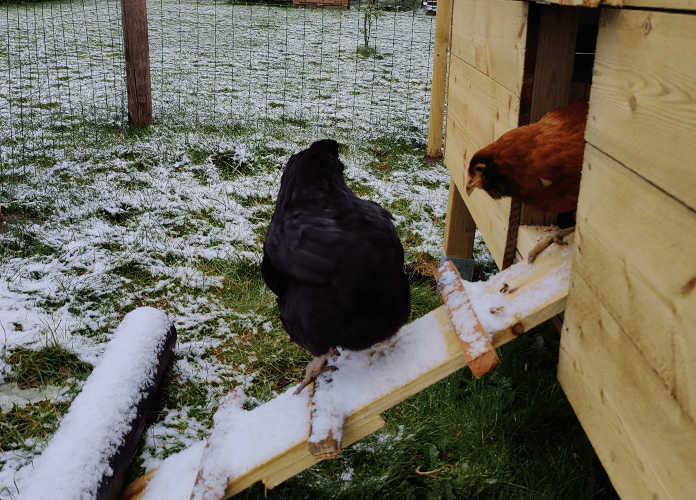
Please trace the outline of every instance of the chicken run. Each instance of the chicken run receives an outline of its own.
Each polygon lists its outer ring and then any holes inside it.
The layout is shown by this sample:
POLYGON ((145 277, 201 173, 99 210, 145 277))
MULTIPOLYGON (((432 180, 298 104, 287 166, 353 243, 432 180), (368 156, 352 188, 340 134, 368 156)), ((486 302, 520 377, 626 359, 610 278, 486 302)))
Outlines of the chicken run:
MULTIPOLYGON (((695 292, 696 194, 693 164, 694 142, 680 128, 696 129, 694 110, 624 73, 639 63, 641 79, 655 78, 656 88, 693 88, 696 53, 696 4, 687 0, 664 0, 654 12, 650 2, 625 0, 622 6, 648 7, 644 10, 617 9, 585 1, 586 8, 500 0, 438 2, 437 18, 433 110, 442 109, 447 90, 444 160, 452 175, 444 251, 451 258, 471 258, 474 228, 479 227, 501 271, 484 283, 462 281, 449 260, 435 272, 445 305, 404 327, 399 253, 386 210, 370 204, 351 211, 371 210, 389 235, 390 250, 376 264, 396 291, 389 300, 377 305, 389 321, 379 335, 352 346, 348 341, 321 339, 320 348, 307 341, 307 331, 287 323, 286 328, 293 339, 317 355, 328 352, 309 389, 293 395, 295 387, 248 412, 243 407, 246 397, 240 388, 222 398, 209 438, 165 460, 162 466, 125 487, 123 499, 218 499, 232 496, 260 479, 270 489, 320 460, 335 457, 341 449, 384 426, 383 411, 466 365, 479 377, 500 363, 495 349, 552 317, 563 323, 558 378, 620 496, 624 498, 690 498, 696 489, 696 425, 696 339, 695 292), (577 220, 570 240, 535 251, 537 241, 552 232, 561 212, 577 220), (651 121, 666 108, 673 119, 657 130, 651 121), (654 244, 641 235, 665 242, 664 257, 655 263, 654 244), (675 64, 676 52, 692 64, 675 64)), ((316 258, 339 241, 330 234, 319 238, 318 228, 338 225, 314 219, 312 247, 302 249, 288 213, 272 223, 264 278, 283 303, 291 287, 330 279, 338 263, 316 258), (298 255, 277 256, 284 245, 309 253, 314 265, 291 260, 298 255)), ((171 344, 171 325, 151 311, 135 311, 150 319, 142 325, 156 339, 145 348, 166 365, 162 346, 171 344)), ((100 462, 106 478, 111 457, 130 458, 113 443, 125 439, 137 424, 119 425, 122 435, 110 441, 100 462)), ((340 164, 332 143, 313 146, 313 161, 340 164)), ((441 114, 432 113, 429 154, 439 154, 441 114)), ((80 404, 75 404, 61 425, 79 428, 80 404)), ((360 226, 345 225, 340 238, 360 238, 360 226)), ((51 443, 37 475, 51 469, 51 443)), ((127 316, 123 335, 137 326, 127 316)), ((49 494, 35 487, 36 499, 49 494)), ((342 281, 348 283, 356 272, 354 268, 342 281)), ((301 292, 291 299, 302 305, 301 292)))

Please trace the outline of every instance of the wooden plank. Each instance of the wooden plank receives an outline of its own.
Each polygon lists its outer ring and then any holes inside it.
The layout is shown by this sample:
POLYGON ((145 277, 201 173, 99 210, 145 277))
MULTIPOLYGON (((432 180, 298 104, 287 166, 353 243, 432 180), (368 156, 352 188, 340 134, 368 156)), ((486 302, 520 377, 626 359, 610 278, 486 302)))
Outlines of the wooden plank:
POLYGON ((431 158, 440 158, 442 154, 445 102, 445 95, 447 80, 447 60, 449 46, 452 17, 453 0, 440 0, 437 11, 433 61, 433 78, 431 94, 427 156, 431 158))
MULTIPOLYGON (((534 327, 564 311, 568 293, 570 270, 573 253, 570 245, 559 246, 554 244, 540 254, 531 266, 524 261, 519 262, 494 276, 485 282, 463 282, 478 318, 486 331, 491 336, 493 346, 497 348, 525 333, 534 327)), ((572 243, 572 235, 567 238, 572 243)))
POLYGON ((561 343, 558 378, 571 404, 618 493, 625 499, 692 499, 696 490, 696 461, 693 454, 696 449, 696 427, 693 421, 679 405, 621 327, 615 321, 612 313, 604 306, 578 272, 574 270, 571 279, 572 286, 569 297, 561 343))
POLYGON ((588 145, 586 149, 578 212, 576 265, 578 272, 690 416, 696 420, 696 288, 696 213, 593 147, 588 145))
POLYGON ((473 252, 476 227, 475 222, 462 198, 454 182, 450 182, 449 195, 445 225, 443 246, 443 250, 446 256, 452 258, 469 259, 473 259, 473 252))
MULTIPOLYGON (((382 413, 395 405, 465 366, 464 357, 448 315, 443 306, 431 312, 425 317, 419 320, 431 326, 435 324, 446 345, 446 356, 441 363, 433 367, 426 372, 367 404, 346 418, 343 433, 342 446, 347 446, 373 432, 383 426, 382 413)), ((267 487, 273 487, 303 470, 315 464, 318 460, 310 453, 307 439, 229 482, 225 494, 226 498, 244 490, 254 483, 260 480, 264 481, 267 487)), ((144 491, 148 481, 156 474, 155 470, 136 480, 127 487, 121 498, 125 500, 138 500, 144 498, 144 491)))
POLYGON ((451 261, 447 261, 439 268, 433 271, 447 311, 455 330, 467 364, 477 379, 501 363, 500 359, 487 336, 486 332, 476 316, 457 269, 451 261))
POLYGON ((465 174, 470 159, 480 148, 472 140, 463 128, 449 112, 447 118, 445 158, 445 163, 455 184, 478 228, 481 233, 492 256, 499 268, 503 266, 509 226, 511 202, 510 198, 504 198, 500 200, 494 200, 481 190, 474 190, 471 196, 467 196, 465 186, 465 174))
MULTIPOLYGON (((495 348, 500 346, 555 315, 563 309, 568 290, 567 282, 569 273, 571 250, 567 247, 552 246, 538 258, 532 267, 522 262, 498 274, 486 282, 471 283, 461 281, 470 299, 470 303, 495 348), (497 304, 496 311, 489 310, 490 304, 497 304), (542 299, 538 299, 539 294, 545 295, 542 299)), ((440 354, 436 365, 378 397, 364 404, 345 419, 342 438, 342 447, 347 446, 384 426, 383 412, 466 365, 460 342, 446 309, 443 305, 417 321, 421 326, 412 325, 417 335, 411 337, 423 339, 423 335, 441 335, 444 342, 444 351, 440 354)), ((229 482, 225 498, 240 492, 259 480, 264 481, 267 487, 271 488, 318 462, 308 447, 309 429, 307 425, 307 438, 229 482)), ((155 470, 136 480, 128 486, 121 497, 124 500, 142 499, 147 482, 156 474, 155 470)), ((431 347, 433 338, 425 341, 431 347)), ((422 349, 422 345, 415 345, 415 349, 422 349)), ((382 346, 387 353, 390 346, 382 346)), ((350 369, 345 364, 342 369, 350 369)))
POLYGON ((452 16, 451 55, 457 57, 491 78, 517 96, 521 96, 523 80, 525 51, 527 32, 527 18, 528 6, 527 2, 503 0, 490 0, 486 1, 461 1, 455 3, 452 16))
POLYGON ((129 123, 145 127, 153 123, 152 112, 151 81, 148 36, 147 9, 145 0, 122 0, 121 4, 122 10, 122 22, 126 68, 126 78, 128 97, 128 109, 129 123))
POLYGON ((518 126, 520 103, 520 98, 492 79, 457 57, 453 56, 450 61, 450 67, 448 93, 448 115, 452 115, 465 130, 479 149, 484 147, 493 142, 506 132, 518 126))
POLYGON ((601 16, 586 140, 690 207, 696 210, 696 171, 693 167, 696 154, 696 36, 696 15, 688 14, 604 9, 601 16))
POLYGON ((553 5, 545 5, 541 7, 539 33, 536 48, 536 56, 530 116, 530 123, 535 123, 545 114, 550 111, 570 104, 569 100, 573 71, 573 67, 578 28, 578 9, 553 5))

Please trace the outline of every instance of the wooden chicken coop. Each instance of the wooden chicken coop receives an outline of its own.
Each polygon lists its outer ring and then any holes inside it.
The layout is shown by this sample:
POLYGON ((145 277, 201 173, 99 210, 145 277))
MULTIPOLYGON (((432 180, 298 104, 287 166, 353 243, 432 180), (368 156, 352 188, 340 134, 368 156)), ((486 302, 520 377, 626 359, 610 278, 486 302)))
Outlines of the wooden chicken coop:
POLYGON ((467 197, 465 175, 472 155, 510 129, 537 121, 544 113, 584 97, 589 99, 586 145, 574 236, 570 284, 562 330, 558 378, 619 495, 625 499, 696 499, 696 181, 696 0, 562 0, 551 4, 511 0, 440 0, 438 6, 429 156, 438 155, 442 142, 441 127, 445 98, 444 160, 452 176, 444 248, 449 257, 472 258, 475 227, 480 231, 499 268, 507 268, 526 251, 529 225, 555 223, 555 218, 505 198, 496 202, 480 188, 467 197))

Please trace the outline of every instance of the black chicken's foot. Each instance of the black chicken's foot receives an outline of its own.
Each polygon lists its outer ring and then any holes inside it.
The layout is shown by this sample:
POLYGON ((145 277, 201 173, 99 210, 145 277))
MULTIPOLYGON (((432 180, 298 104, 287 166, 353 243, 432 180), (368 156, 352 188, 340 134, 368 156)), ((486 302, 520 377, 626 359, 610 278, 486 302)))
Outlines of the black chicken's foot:
POLYGON ((295 391, 294 394, 297 395, 301 393, 303 389, 313 381, 322 373, 328 371, 334 371, 338 369, 334 366, 330 366, 326 364, 329 358, 338 353, 332 346, 328 352, 320 356, 315 357, 307 366, 306 371, 306 376, 302 382, 295 391))
POLYGON ((527 259, 528 264, 532 264, 539 254, 553 243, 560 245, 568 244, 564 240, 565 237, 574 232, 575 227, 569 227, 571 228, 562 229, 547 237, 540 241, 529 253, 527 259))

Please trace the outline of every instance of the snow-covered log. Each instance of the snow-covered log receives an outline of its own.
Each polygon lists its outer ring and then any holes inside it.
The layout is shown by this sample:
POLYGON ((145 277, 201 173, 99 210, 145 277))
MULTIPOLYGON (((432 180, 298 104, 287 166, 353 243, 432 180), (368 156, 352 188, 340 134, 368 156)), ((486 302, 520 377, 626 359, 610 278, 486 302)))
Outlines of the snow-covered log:
POLYGON ((34 462, 34 471, 20 492, 20 500, 86 500, 114 498, 123 484, 124 476, 145 426, 146 417, 154 401, 157 389, 164 376, 176 338, 176 328, 163 312, 149 307, 137 309, 127 314, 109 342, 99 363, 88 378, 80 394, 76 397, 46 449, 34 462))

